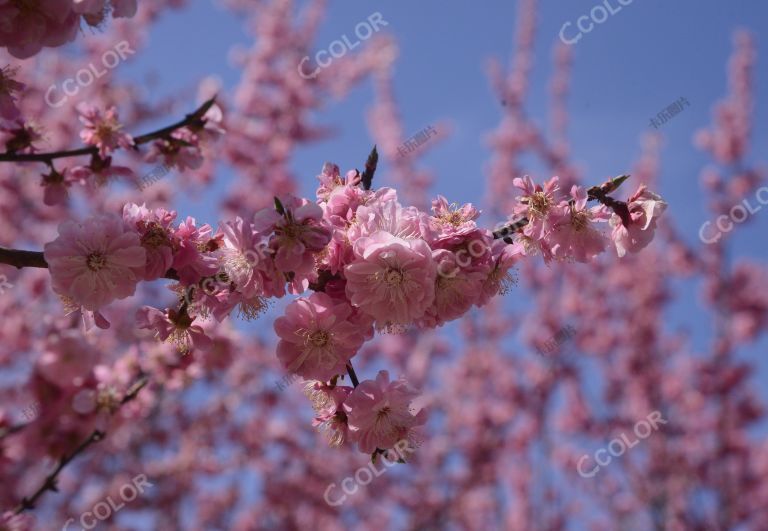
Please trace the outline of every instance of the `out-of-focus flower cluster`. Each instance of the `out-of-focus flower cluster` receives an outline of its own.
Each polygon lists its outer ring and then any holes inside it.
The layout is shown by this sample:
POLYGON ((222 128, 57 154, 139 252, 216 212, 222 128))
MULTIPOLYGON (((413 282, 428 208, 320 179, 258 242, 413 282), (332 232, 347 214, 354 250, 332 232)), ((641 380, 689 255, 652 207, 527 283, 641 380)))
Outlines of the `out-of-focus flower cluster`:
MULTIPOLYGON (((342 177, 337 166, 329 163, 323 167, 316 201, 286 196, 248 218, 223 222, 217 230, 190 217, 176 224, 176 212, 130 204, 124 207, 122 216, 106 215, 60 225, 58 238, 44 247, 54 289, 72 311, 78 311, 102 329, 110 326, 100 310, 113 301, 133 295, 138 283, 165 277, 179 281, 169 287, 179 295, 179 307, 162 310, 146 306, 138 312, 137 326, 153 331, 160 340, 173 342, 182 353, 209 349, 212 342, 198 322, 211 316, 220 322, 235 309, 247 319, 258 316, 271 299, 313 290, 314 294, 294 300, 274 325, 278 337, 277 356, 286 370, 309 381, 308 392, 317 411, 316 423, 330 429, 332 442, 353 441, 366 453, 388 450, 398 440, 415 438, 414 429, 425 421, 424 413, 410 410, 415 393, 402 379, 390 383, 388 373, 350 388, 335 385, 347 371, 350 361, 375 331, 399 332, 408 328, 431 329, 462 316, 474 306, 482 306, 510 285, 510 267, 535 248, 547 258, 588 261, 605 249, 607 237, 599 231, 598 222, 609 222, 618 254, 641 249, 652 239, 656 221, 667 205, 642 186, 621 209, 604 205, 587 209, 587 192, 574 185, 570 198, 556 200, 557 177, 540 186, 527 177, 514 182, 524 191, 514 214, 528 223, 499 239, 475 223, 480 213, 470 204, 457 207, 438 195, 429 214, 400 204, 395 189, 368 190, 361 186, 360 172, 352 170, 342 177)), ((83 138, 107 148, 121 141, 117 136, 95 140, 90 133, 83 138)))
POLYGON ((7 47, 10 54, 19 59, 24 59, 39 53, 43 47, 55 47, 63 45, 74 40, 83 21, 89 26, 94 27, 102 25, 110 13, 114 18, 123 17, 133 17, 137 10, 137 0, 0 0, 0 46, 7 47))
MULTIPOLYGON (((96 187, 104 185, 112 179, 123 178, 138 184, 138 178, 130 168, 113 163, 113 154, 120 149, 130 149, 135 147, 134 138, 124 131, 115 107, 109 107, 103 112, 92 105, 82 104, 77 107, 84 127, 80 134, 84 144, 98 149, 88 164, 56 169, 51 167, 49 172, 43 175, 41 184, 44 188, 44 203, 51 206, 66 203, 70 188, 73 184, 96 187)), ((219 107, 213 104, 201 118, 202 125, 192 124, 176 129, 165 137, 155 140, 145 157, 145 161, 167 168, 174 168, 180 171, 199 168, 203 162, 203 153, 206 143, 216 140, 224 131, 220 126, 222 115, 219 107)), ((34 152, 36 149, 32 142, 33 136, 18 128, 9 131, 23 131, 15 134, 6 142, 6 146, 12 145, 24 152, 34 152), (20 138, 30 140, 23 144, 20 138)))

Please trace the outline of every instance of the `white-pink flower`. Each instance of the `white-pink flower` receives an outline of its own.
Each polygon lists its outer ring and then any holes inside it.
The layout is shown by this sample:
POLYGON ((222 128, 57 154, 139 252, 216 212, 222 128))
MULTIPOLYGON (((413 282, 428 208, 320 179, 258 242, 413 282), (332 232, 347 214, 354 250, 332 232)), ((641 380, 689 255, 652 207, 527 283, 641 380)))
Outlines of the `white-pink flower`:
POLYGON ((564 201, 555 210, 553 221, 554 228, 547 238, 556 258, 563 260, 574 260, 578 262, 586 263, 605 250, 606 244, 606 238, 595 226, 594 221, 606 221, 608 217, 600 206, 587 207, 588 193, 581 187, 574 185, 571 190, 572 202, 564 201))
POLYGON ((356 323, 352 322, 353 309, 347 302, 335 300, 323 293, 313 293, 309 298, 299 298, 287 307, 285 316, 278 318, 273 325, 280 340, 277 347, 277 356, 287 371, 296 373, 307 379, 326 381, 337 375, 345 372, 346 364, 363 344, 365 331, 356 323))
POLYGON ((138 233, 127 228, 120 217, 113 215, 104 215, 87 219, 80 223, 69 221, 60 225, 58 238, 44 246, 44 256, 49 266, 54 291, 89 310, 97 310, 115 300, 125 298, 134 294, 136 285, 143 276, 146 262, 146 251, 141 245, 138 233))
POLYGON ((176 212, 160 208, 150 211, 144 204, 140 206, 136 204, 126 204, 123 209, 123 219, 129 228, 138 232, 140 236, 140 240, 147 253, 146 268, 142 279, 149 281, 163 277, 173 263, 173 250, 178 245, 173 233, 173 223, 176 217, 176 212))
POLYGON ((619 216, 614 213, 609 221, 613 229, 611 237, 615 244, 618 256, 622 257, 628 252, 636 253, 646 247, 653 240, 658 218, 666 211, 667 204, 656 194, 647 190, 646 185, 641 185, 635 193, 631 196, 627 202, 630 215, 630 222, 628 227, 624 226, 619 216))
POLYGON ((311 402, 313 408, 317 414, 313 421, 313 426, 319 427, 328 433, 330 446, 341 446, 348 437, 347 416, 343 409, 343 403, 352 391, 352 387, 338 385, 330 386, 323 382, 317 381, 309 381, 306 385, 304 391, 311 402))
POLYGON ((136 318, 138 328, 153 330, 157 338, 162 341, 168 340, 176 346, 179 352, 186 354, 194 348, 201 350, 208 350, 212 345, 212 341, 205 333, 201 326, 192 324, 194 318, 189 316, 186 312, 178 312, 170 308, 165 312, 153 307, 145 306, 137 311, 136 318))
POLYGON ((134 144, 133 138, 122 130, 123 125, 118 122, 117 109, 112 105, 103 115, 99 109, 91 105, 81 103, 77 108, 81 115, 79 120, 86 126, 80 133, 81 138, 86 144, 98 147, 100 156, 103 160, 119 147, 126 148, 131 148, 134 144))
POLYGON ((445 249, 438 249, 433 252, 433 257, 437 265, 438 273, 436 279, 434 301, 418 324, 423 327, 435 327, 462 316, 479 300, 488 272, 481 270, 473 270, 461 266, 461 259, 457 259, 455 253, 445 249))
POLYGON ((372 453, 378 449, 386 450, 392 448, 400 440, 411 440, 413 428, 426 423, 426 412, 421 410, 415 415, 411 408, 411 402, 419 393, 402 379, 390 382, 388 371, 380 371, 375 380, 367 380, 360 383, 344 401, 343 407, 347 415, 350 440, 357 443, 360 450, 366 453, 372 453))
POLYGON ((406 240, 381 230, 371 236, 357 240, 354 245, 355 261, 345 267, 344 273, 347 280, 346 293, 352 304, 376 319, 378 328, 383 328, 389 325, 407 325, 421 317, 434 300, 434 285, 437 272, 430 247, 421 239, 406 240))
POLYGON ((317 204, 304 199, 289 197, 282 202, 284 213, 279 213, 271 209, 265 209, 258 212, 254 215, 254 225, 257 231, 267 234, 274 231, 274 235, 271 239, 270 246, 275 251, 275 263, 278 269, 284 272, 293 272, 301 276, 307 276, 314 268, 314 261, 315 253, 323 250, 330 240, 331 236, 331 229, 323 220, 323 211, 317 204))
POLYGON ((384 231, 392 235, 405 240, 419 239, 431 233, 428 216, 414 207, 403 207, 398 203, 395 191, 386 187, 377 191, 365 204, 358 207, 355 212, 355 221, 348 231, 348 238, 353 244, 360 238, 371 236, 380 231, 384 231))

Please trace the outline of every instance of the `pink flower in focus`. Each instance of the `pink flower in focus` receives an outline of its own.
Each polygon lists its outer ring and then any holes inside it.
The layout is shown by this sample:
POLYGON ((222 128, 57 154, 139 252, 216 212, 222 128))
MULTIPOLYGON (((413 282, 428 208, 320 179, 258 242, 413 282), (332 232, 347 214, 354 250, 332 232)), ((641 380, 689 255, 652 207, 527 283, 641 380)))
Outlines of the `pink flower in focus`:
POLYGON ((58 238, 44 246, 44 256, 49 265, 53 288, 56 292, 71 299, 88 310, 97 310, 116 299, 121 299, 133 295, 137 283, 144 275, 146 252, 140 243, 139 234, 126 228, 121 218, 114 215, 104 215, 88 219, 81 223, 71 221, 60 224, 58 238))
POLYGON ((277 356, 287 371, 296 373, 305 378, 326 381, 336 375, 344 373, 346 364, 364 342, 363 331, 349 320, 354 310, 346 302, 333 300, 327 294, 316 292, 308 298, 300 298, 290 304, 286 309, 285 316, 278 318, 273 325, 280 340, 277 347, 277 356))
POLYGON ((380 231, 384 231, 396 237, 406 240, 420 239, 429 235, 430 231, 428 216, 414 207, 402 207, 398 202, 394 190, 385 188, 379 190, 363 205, 357 208, 355 215, 355 223, 348 229, 348 238, 353 245, 359 238, 370 236, 380 231))
POLYGON ((180 224, 174 235, 179 243, 179 247, 174 254, 172 266, 177 272, 182 283, 186 285, 196 284, 204 277, 216 274, 220 268, 218 258, 214 253, 220 246, 219 238, 212 238, 212 228, 206 224, 198 228, 195 224, 195 219, 188 216, 186 220, 180 224))
POLYGON ((420 239, 409 241, 394 236, 381 230, 370 237, 359 239, 354 246, 356 260, 345 268, 344 273, 347 280, 346 291, 351 303, 376 319, 378 329, 391 325, 407 325, 421 317, 434 300, 434 285, 437 272, 431 249, 424 241, 420 239))
POLYGON ((323 166, 321 173, 317 178, 321 182, 316 192, 316 194, 318 201, 325 201, 334 189, 344 184, 340 176, 340 170, 338 166, 330 162, 326 162, 323 166))
POLYGON ((413 428, 426 423, 426 413, 423 409, 414 415, 410 407, 411 401, 419 394, 402 379, 390 383, 388 371, 380 371, 375 381, 367 380, 360 383, 344 401, 343 407, 347 415, 350 440, 357 443, 361 452, 372 453, 378 448, 383 450, 391 448, 400 440, 410 440, 413 428))
POLYGON ((222 245, 218 251, 221 259, 222 265, 230 282, 234 283, 234 289, 238 292, 237 302, 240 306, 240 314, 248 319, 253 319, 262 313, 267 307, 266 297, 268 291, 271 296, 274 292, 273 283, 271 251, 264 240, 264 236, 254 229, 253 225, 238 217, 232 222, 227 222, 222 224, 219 229, 222 236, 222 245))
POLYGON ((656 194, 647 190, 646 185, 641 185, 635 193, 631 196, 627 202, 630 215, 630 223, 628 228, 624 226, 619 216, 613 212, 609 222, 613 229, 611 237, 614 242, 619 257, 623 257, 627 251, 634 253, 639 251, 646 247, 653 239, 658 218, 666 211, 667 204, 656 194))
POLYGON ((559 178, 556 176, 547 181, 543 186, 535 184, 528 175, 521 178, 515 178, 513 182, 514 186, 523 191, 524 195, 518 197, 518 203, 514 208, 514 221, 522 216, 527 217, 529 221, 524 230, 524 234, 535 240, 540 240, 548 233, 551 227, 550 215, 555 203, 555 193, 559 187, 559 178))
POLYGON ((435 327, 462 316, 466 313, 479 298, 487 273, 480 271, 473 271, 461 267, 456 255, 452 252, 444 249, 438 249, 433 252, 433 257, 437 265, 437 275, 435 283, 434 302, 427 310, 425 316, 419 320, 419 325, 423 327, 435 327))
POLYGON ((145 306, 137 311, 136 319, 138 328, 154 330, 157 338, 162 341, 168 340, 176 346, 179 352, 186 354, 194 348, 205 351, 211 347, 212 341, 199 325, 192 325, 194 318, 189 317, 186 313, 178 313, 172 309, 163 312, 156 308, 145 306))
POLYGON ((494 240, 491 247, 492 261, 493 265, 483 284, 479 299, 476 304, 480 307, 488 303, 494 296, 506 294, 515 283, 515 280, 509 270, 522 258, 521 252, 522 248, 517 244, 510 245, 500 240, 494 240))
POLYGON ((432 225, 438 236, 436 237, 437 241, 442 242, 446 241, 451 242, 458 239, 477 228, 475 221, 481 213, 470 204, 465 204, 458 208, 455 204, 449 204, 445 197, 438 195, 437 199, 432 201, 432 216, 430 219, 432 225))
POLYGON ((133 147, 134 142, 131 136, 121 130, 123 126, 118 122, 117 109, 113 106, 109 107, 104 115, 94 106, 86 104, 78 104, 77 109, 80 114, 80 121, 86 126, 79 135, 86 145, 97 146, 99 155, 102 159, 106 159, 118 146, 126 149, 133 147))
POLYGON ((271 209, 265 209, 255 214, 254 219, 254 224, 257 230, 267 234, 274 231, 274 235, 270 241, 270 246, 275 252, 275 263, 278 269, 284 272, 292 272, 306 274, 314 269, 315 253, 322 251, 329 242, 331 237, 331 229, 324 223, 322 210, 318 205, 307 200, 290 197, 282 203, 286 213, 282 215, 271 209))
POLYGON ((328 432, 330 446, 341 446, 348 438, 347 416, 343 408, 343 403, 352 391, 353 387, 343 386, 331 386, 319 381, 309 381, 305 387, 304 392, 310 400, 313 408, 317 414, 313 421, 313 426, 319 427, 324 431, 328 432))
POLYGON ((161 208, 151 211, 144 205, 126 204, 123 209, 123 219, 129 228, 138 232, 141 244, 147 252, 146 268, 142 280, 149 281, 162 278, 171 267, 173 260, 173 251, 177 244, 172 225, 176 217, 176 211, 167 211, 161 208))
POLYGON ((219 230, 222 236, 222 245, 218 251, 223 266, 230 280, 235 283, 238 290, 248 296, 263 295, 263 284, 262 273, 258 268, 260 263, 270 258, 270 250, 266 248, 263 235, 256 230, 251 223, 246 222, 238 216, 234 221, 221 224, 219 230))
POLYGON ((587 207, 587 192, 582 188, 574 185, 571 190, 573 204, 565 201, 555 209, 554 228, 547 238, 554 252, 556 258, 563 260, 573 260, 584 263, 591 261, 595 256, 603 252, 606 245, 606 239, 602 233, 594 227, 593 221, 606 221, 608 217, 600 206, 587 207))

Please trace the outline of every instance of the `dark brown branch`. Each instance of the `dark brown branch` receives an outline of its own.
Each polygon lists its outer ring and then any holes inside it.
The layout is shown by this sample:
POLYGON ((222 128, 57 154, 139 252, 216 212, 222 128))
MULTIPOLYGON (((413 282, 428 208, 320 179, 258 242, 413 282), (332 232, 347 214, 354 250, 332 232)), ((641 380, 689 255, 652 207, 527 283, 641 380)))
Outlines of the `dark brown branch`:
MULTIPOLYGON (((26 267, 47 268, 50 267, 44 257, 44 253, 39 251, 30 251, 11 249, 0 247, 0 264, 6 264, 11 265, 19 269, 26 267)), ((169 269, 162 278, 174 280, 179 280, 177 272, 173 269, 169 269)))
MULTIPOLYGON (((215 97, 206 101, 196 110, 192 113, 187 115, 184 119, 164 128, 142 135, 134 137, 134 147, 147 143, 153 140, 164 138, 176 130, 186 126, 201 126, 203 123, 202 118, 205 114, 215 102, 215 97)), ((77 149, 45 153, 30 153, 26 154, 8 153, 8 152, 0 154, 0 162, 39 162, 50 163, 53 159, 85 155, 93 155, 98 154, 98 148, 95 146, 91 146, 77 149)))
MULTIPOLYGON (((106 432, 98 430, 94 430, 86 440, 84 441, 68 455, 62 456, 55 470, 47 476, 42 484, 33 495, 23 498, 19 505, 14 509, 14 514, 19 514, 25 511, 34 509, 37 502, 42 495, 47 491, 59 492, 57 487, 58 476, 65 467, 93 444, 100 441, 106 437, 106 432)), ((134 399, 142 388, 147 385, 148 380, 147 376, 143 375, 128 390, 121 401, 120 406, 134 399)))
POLYGON ((8 249, 0 247, 0 263, 11 265, 19 269, 26 267, 48 268, 48 265, 43 255, 43 252, 8 249))
POLYGON ((359 381, 350 361, 346 364, 346 368, 351 380, 353 387, 357 387, 359 385, 359 381))

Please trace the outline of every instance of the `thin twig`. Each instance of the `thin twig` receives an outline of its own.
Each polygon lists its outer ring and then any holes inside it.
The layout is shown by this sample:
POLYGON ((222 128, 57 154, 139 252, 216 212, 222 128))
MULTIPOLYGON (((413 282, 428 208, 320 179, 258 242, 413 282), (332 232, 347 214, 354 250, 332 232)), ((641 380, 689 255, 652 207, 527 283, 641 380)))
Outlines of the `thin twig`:
POLYGON ((351 361, 346 363, 346 368, 348 373, 350 377, 350 379, 353 385, 353 387, 357 387, 359 385, 359 381, 357 376, 352 366, 351 361))
MULTIPOLYGON (((53 160, 59 158, 98 154, 98 146, 91 146, 72 150, 67 150, 45 153, 30 153, 22 154, 5 152, 0 154, 0 162, 40 162, 49 163, 53 160)), ((196 110, 181 120, 169 126, 163 128, 134 138, 134 147, 147 143, 153 140, 163 138, 176 130, 186 126, 200 125, 202 118, 205 114, 215 102, 215 97, 206 101, 196 110)))
MULTIPOLYGON (((55 470, 45 478, 41 486, 37 489, 33 495, 23 498, 18 506, 14 509, 14 513, 19 514, 28 510, 33 510, 39 498, 48 490, 58 493, 58 485, 57 487, 58 476, 65 467, 93 444, 100 441, 106 437, 106 432, 99 430, 94 430, 87 439, 82 442, 73 452, 68 455, 64 455, 60 460, 55 470)), ((149 380, 146 375, 142 375, 127 391, 120 403, 121 406, 134 399, 142 388, 148 384, 149 380)))

